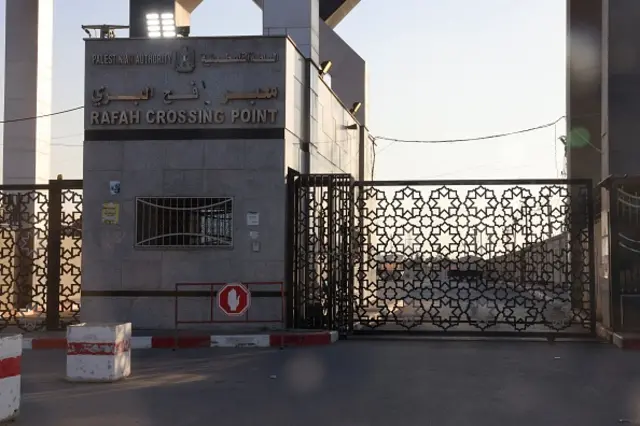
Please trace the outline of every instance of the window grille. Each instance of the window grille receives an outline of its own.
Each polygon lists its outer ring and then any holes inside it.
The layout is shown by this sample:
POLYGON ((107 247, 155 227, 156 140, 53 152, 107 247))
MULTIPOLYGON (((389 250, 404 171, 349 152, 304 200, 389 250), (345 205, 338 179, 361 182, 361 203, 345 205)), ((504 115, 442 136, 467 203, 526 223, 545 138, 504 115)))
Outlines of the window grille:
POLYGON ((229 197, 137 197, 136 202, 136 247, 233 247, 233 199, 229 197))

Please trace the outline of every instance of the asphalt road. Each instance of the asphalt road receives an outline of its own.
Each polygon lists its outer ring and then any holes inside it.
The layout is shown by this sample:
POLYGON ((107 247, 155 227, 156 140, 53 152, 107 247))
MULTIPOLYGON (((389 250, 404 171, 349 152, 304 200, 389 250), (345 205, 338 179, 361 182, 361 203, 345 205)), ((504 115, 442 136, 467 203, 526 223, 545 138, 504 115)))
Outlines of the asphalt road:
POLYGON ((18 425, 39 426, 182 426, 193 425, 240 426, 387 426, 391 424, 451 426, 469 425, 486 426, 507 425, 530 426, 567 425, 596 426, 617 425, 621 419, 640 421, 640 365, 637 353, 620 351, 612 346, 593 343, 546 343, 511 341, 488 342, 398 341, 345 341, 328 347, 289 349, 208 349, 171 351, 153 350, 134 351, 133 377, 118 384, 70 384, 63 381, 65 360, 62 351, 32 351, 24 353, 22 413, 18 425))

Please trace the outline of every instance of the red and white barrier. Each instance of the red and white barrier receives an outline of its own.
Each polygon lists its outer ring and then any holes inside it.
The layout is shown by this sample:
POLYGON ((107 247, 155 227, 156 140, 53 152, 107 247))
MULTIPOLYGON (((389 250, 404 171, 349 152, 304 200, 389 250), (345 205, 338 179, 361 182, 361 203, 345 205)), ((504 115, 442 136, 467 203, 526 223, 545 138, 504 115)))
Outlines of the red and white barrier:
POLYGON ((131 323, 115 324, 86 323, 86 324, 71 325, 67 329, 67 365, 66 374, 67 380, 75 382, 114 382, 130 376, 131 372, 131 323))
MULTIPOLYGON (((188 348, 223 347, 279 347, 283 345, 288 346, 311 346, 332 344, 338 341, 339 336, 336 331, 311 331, 306 332, 296 331, 275 331, 265 334, 214 335, 197 333, 175 336, 170 335, 148 336, 132 336, 131 341, 131 349, 163 349, 188 348)), ((63 349, 67 348, 67 341, 65 337, 48 337, 30 338, 23 338, 23 350, 40 350, 63 349)))
POLYGON ((0 423, 14 419, 18 416, 20 407, 21 391, 21 361, 23 344, 22 339, 22 335, 11 335, 9 336, 0 336, 0 423))

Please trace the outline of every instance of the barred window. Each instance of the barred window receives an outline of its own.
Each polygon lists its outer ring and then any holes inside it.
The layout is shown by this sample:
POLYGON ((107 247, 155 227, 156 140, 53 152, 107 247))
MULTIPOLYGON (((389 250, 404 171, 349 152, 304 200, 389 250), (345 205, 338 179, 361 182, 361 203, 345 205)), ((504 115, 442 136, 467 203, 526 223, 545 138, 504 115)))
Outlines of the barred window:
POLYGON ((136 235, 135 246, 140 247, 231 247, 233 243, 233 199, 228 197, 137 197, 136 202, 136 235))

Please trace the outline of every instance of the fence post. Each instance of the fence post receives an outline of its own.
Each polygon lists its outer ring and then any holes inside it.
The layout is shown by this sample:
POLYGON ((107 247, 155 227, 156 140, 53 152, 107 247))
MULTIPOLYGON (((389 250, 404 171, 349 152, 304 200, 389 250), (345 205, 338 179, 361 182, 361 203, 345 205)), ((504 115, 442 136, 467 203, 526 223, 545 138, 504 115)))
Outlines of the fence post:
POLYGON ((60 275, 61 259, 62 207, 62 198, 63 180, 49 180, 48 232, 47 260, 46 309, 46 330, 59 330, 61 327, 60 314, 60 289, 61 279, 60 275))
POLYGON ((295 180, 296 174, 290 167, 287 174, 286 195, 285 232, 285 286, 286 308, 286 321, 285 323, 287 328, 293 328, 294 324, 294 306, 295 288, 294 290, 296 260, 295 259, 297 247, 294 247, 295 243, 296 222, 295 207, 296 198, 295 187, 295 180))
POLYGON ((610 250, 609 257, 610 267, 609 272, 610 294, 611 320, 611 328, 615 331, 622 331, 621 303, 620 266, 620 249, 619 245, 620 219, 618 212, 619 188, 622 182, 614 179, 609 188, 609 222, 610 250))
POLYGON ((334 263, 337 258, 336 234, 337 230, 335 229, 336 223, 335 217, 336 212, 335 199, 335 177, 329 174, 327 185, 327 219, 328 223, 326 229, 327 234, 320 237, 323 241, 326 251, 327 265, 326 278, 327 286, 325 290, 328 303, 327 310, 328 317, 326 323, 329 330, 335 330, 336 308, 336 288, 337 284, 335 267, 334 263))
POLYGON ((595 202, 593 183, 589 183, 587 187, 587 193, 588 237, 588 269, 589 277, 588 281, 589 291, 590 328, 595 335, 597 320, 597 311, 596 288, 598 281, 596 278, 596 268, 595 264, 596 260, 595 251, 595 244, 601 243, 595 241, 595 210, 594 206, 595 202))

